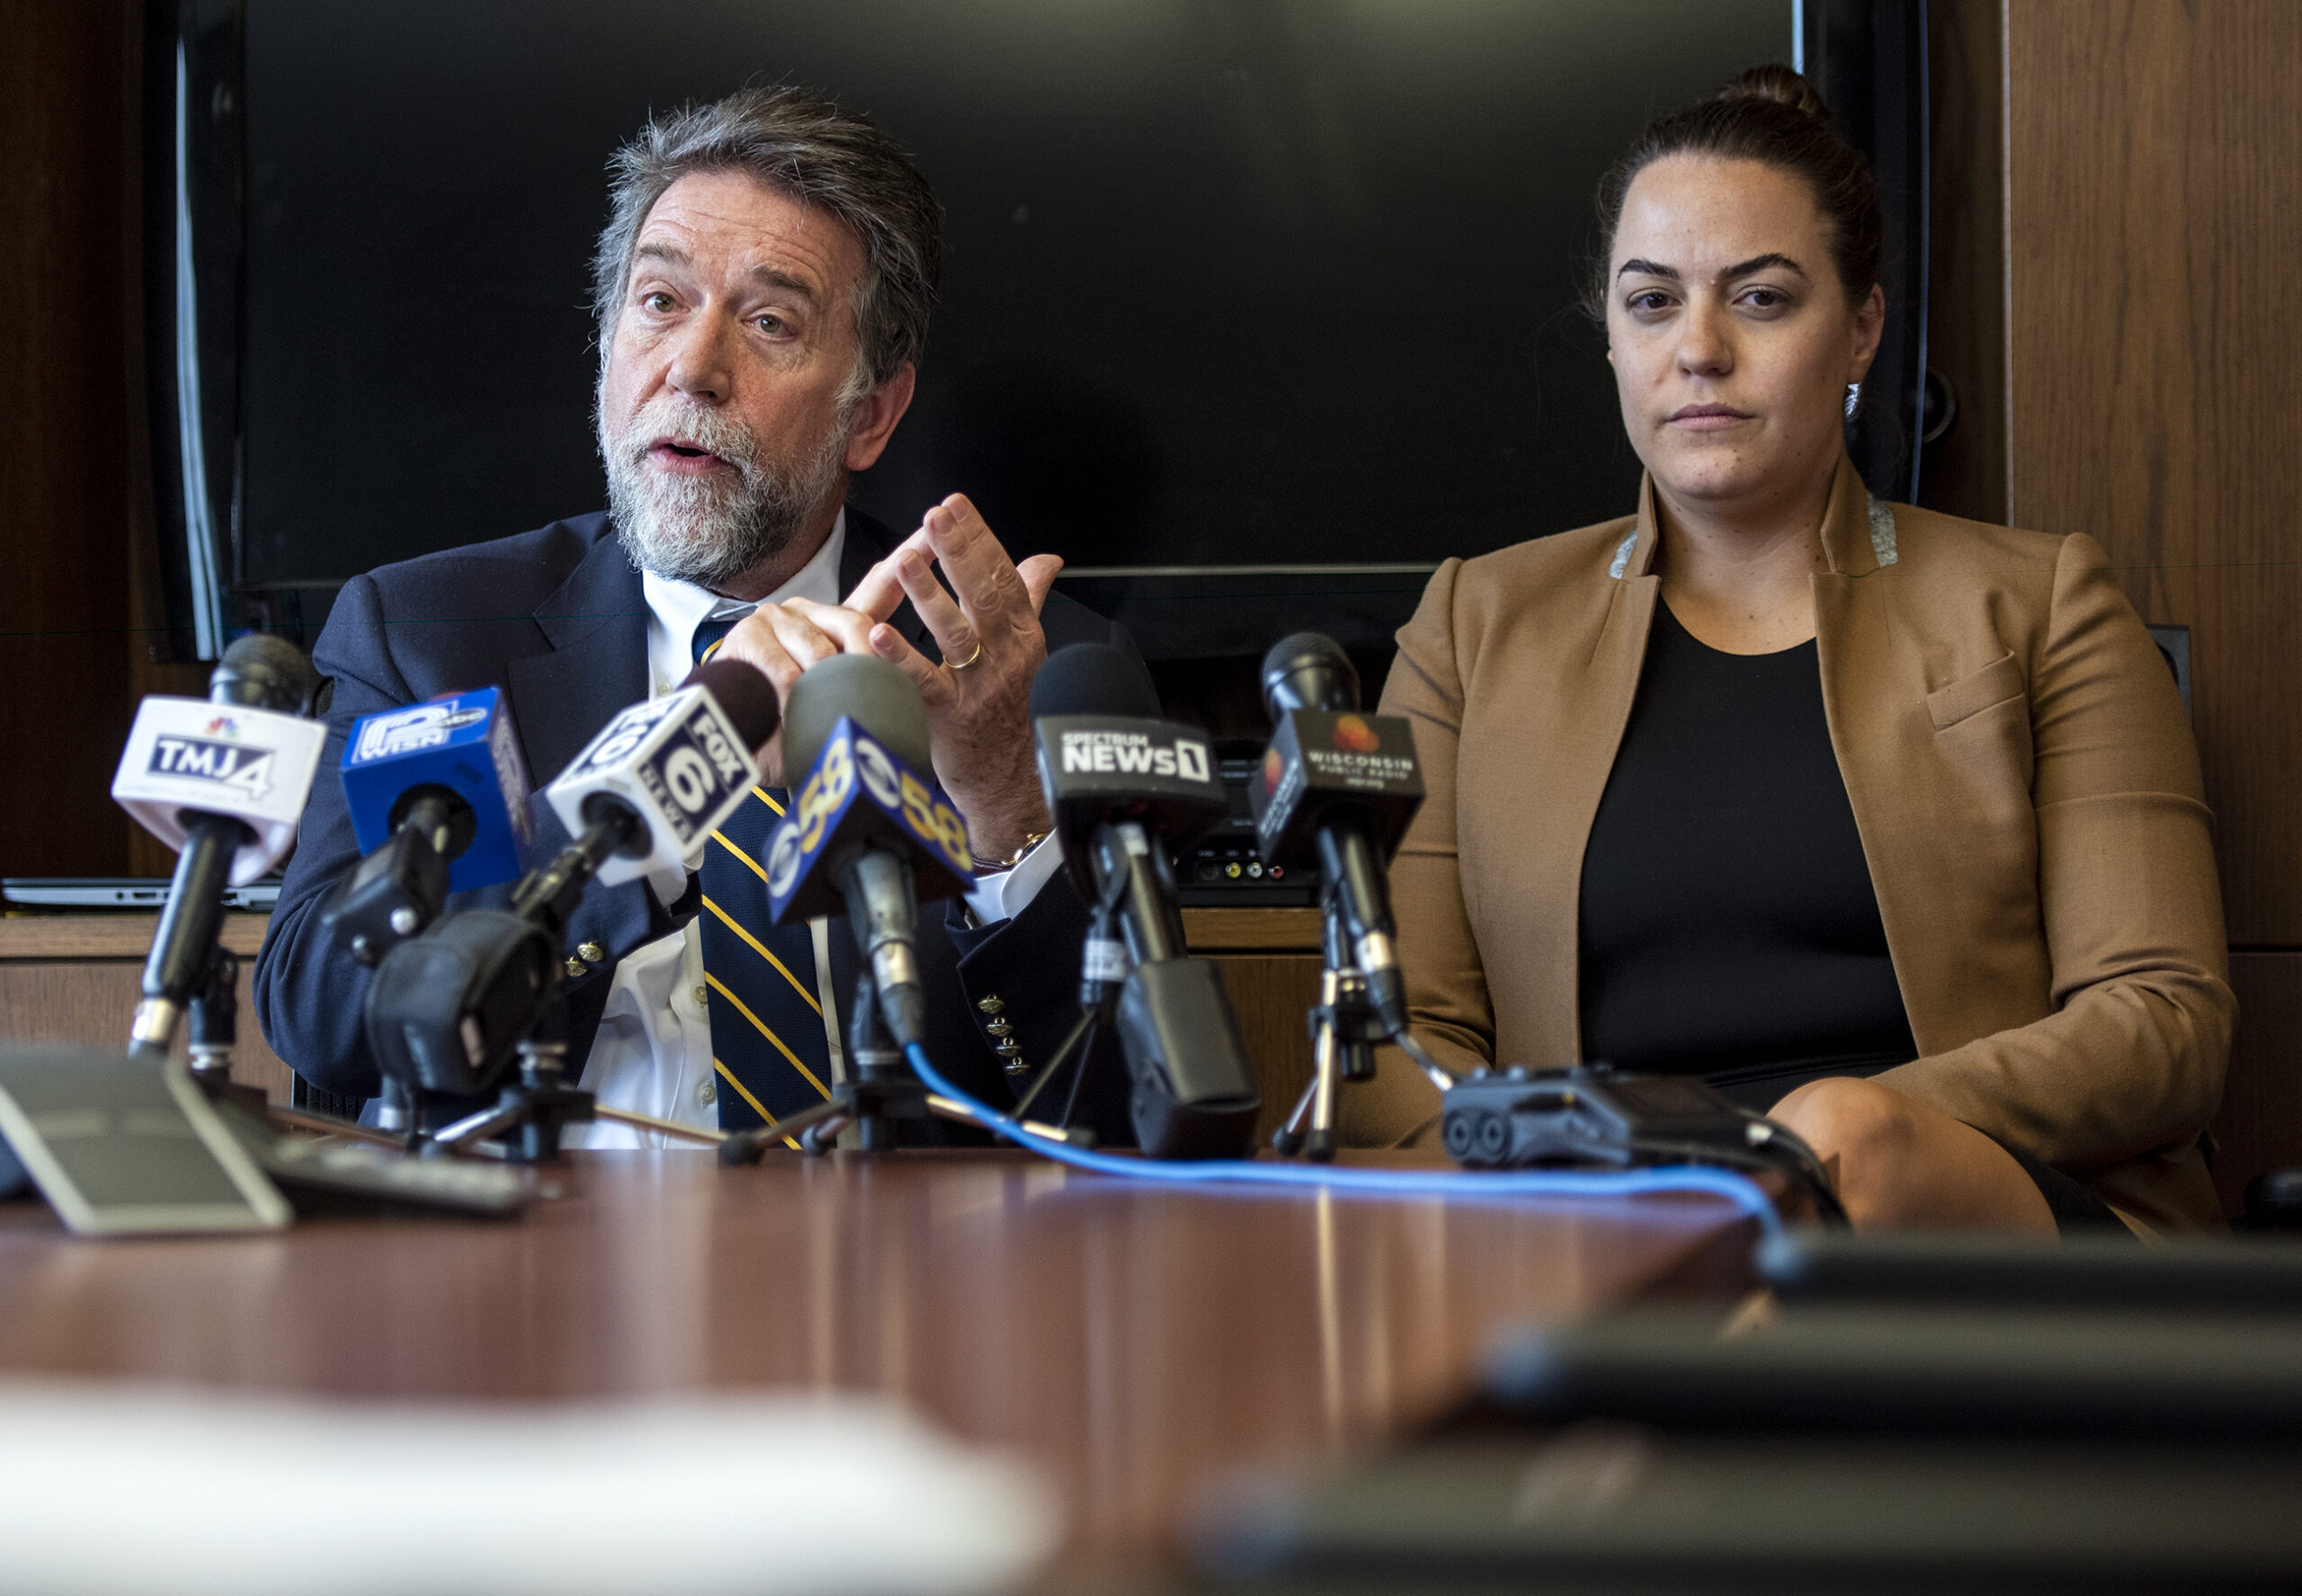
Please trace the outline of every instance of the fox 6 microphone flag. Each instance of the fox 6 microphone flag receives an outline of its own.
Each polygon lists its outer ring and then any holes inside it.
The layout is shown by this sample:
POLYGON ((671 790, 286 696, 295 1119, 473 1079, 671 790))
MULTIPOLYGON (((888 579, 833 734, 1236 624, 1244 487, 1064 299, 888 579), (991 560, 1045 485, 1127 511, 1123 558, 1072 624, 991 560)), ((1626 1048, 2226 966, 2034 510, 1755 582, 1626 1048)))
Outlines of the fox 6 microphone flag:
POLYGON ((629 807, 646 821, 645 849, 614 853, 600 867, 595 879, 611 887, 661 871, 685 869, 687 861, 740 805, 759 775, 740 729, 706 687, 690 684, 663 697, 629 707, 616 717, 546 789, 545 796, 571 835, 580 835, 595 817, 602 798, 629 807))
POLYGON ((450 865, 449 889, 461 892, 519 878, 522 851, 531 841, 528 777, 508 708, 500 690, 491 687, 368 715, 355 724, 346 742, 339 772, 358 846, 366 854, 385 844, 401 816, 401 801, 422 788, 442 788, 469 807, 472 816, 472 840, 450 865))
POLYGON ((247 885, 269 872, 290 851, 327 736, 325 723, 292 714, 217 703, 205 700, 153 695, 143 700, 112 786, 113 798, 159 840, 180 851, 186 841, 185 812, 223 815, 242 821, 253 836, 233 854, 231 884, 247 885))
POLYGON ((817 868, 828 858, 847 853, 849 843, 879 842, 911 859, 918 902, 962 896, 973 882, 972 861, 964 822, 946 796, 851 718, 843 716, 835 724, 770 841, 766 880, 771 914, 777 923, 846 912, 835 869, 817 868))

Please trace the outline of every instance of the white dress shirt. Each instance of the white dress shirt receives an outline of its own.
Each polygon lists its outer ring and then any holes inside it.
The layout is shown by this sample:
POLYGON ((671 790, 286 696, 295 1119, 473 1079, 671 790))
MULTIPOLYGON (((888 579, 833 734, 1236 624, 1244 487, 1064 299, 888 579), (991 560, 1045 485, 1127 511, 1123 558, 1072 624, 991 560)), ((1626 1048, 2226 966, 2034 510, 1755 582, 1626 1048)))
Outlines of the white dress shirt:
MULTIPOLYGON (((683 930, 633 950, 619 962, 580 1083, 604 1105, 683 1123, 717 1128, 719 1084, 714 1069, 700 923, 691 919, 683 930)), ((728 599, 696 585, 643 573, 651 698, 672 691, 691 669, 693 633, 707 620, 742 618, 759 606, 728 599)), ((1051 840, 1034 849, 1014 869, 978 878, 966 901, 978 924, 1005 921, 1028 905, 1060 863, 1060 851, 1051 840)), ((762 602, 772 603, 798 597, 836 605, 847 520, 843 508, 825 544, 798 574, 762 602)), ((566 1145, 597 1148, 684 1147, 706 1151, 704 1145, 606 1120, 568 1127, 566 1145)), ((827 922, 813 921, 817 985, 834 1081, 846 1075, 840 1022, 848 1004, 831 990, 827 922)), ((660 903, 669 905, 683 895, 688 882, 683 871, 647 883, 660 903)), ((686 867, 700 869, 700 852, 686 867)))

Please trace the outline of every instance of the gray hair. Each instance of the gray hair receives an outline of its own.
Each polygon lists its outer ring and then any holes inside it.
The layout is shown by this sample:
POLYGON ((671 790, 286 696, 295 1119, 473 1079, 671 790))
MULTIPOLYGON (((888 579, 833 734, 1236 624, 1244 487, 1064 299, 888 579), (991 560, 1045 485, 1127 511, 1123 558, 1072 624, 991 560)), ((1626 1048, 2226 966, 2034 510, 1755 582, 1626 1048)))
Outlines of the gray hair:
POLYGON ((866 256, 852 307, 859 360, 841 401, 852 406, 921 356, 935 302, 940 266, 941 210, 927 183, 897 142, 863 117, 824 95, 792 87, 749 87, 707 105, 690 104, 649 124, 609 159, 611 214, 593 258, 593 290, 603 370, 621 308, 637 236, 654 204, 680 178, 695 173, 739 172, 839 219, 859 236, 866 256))

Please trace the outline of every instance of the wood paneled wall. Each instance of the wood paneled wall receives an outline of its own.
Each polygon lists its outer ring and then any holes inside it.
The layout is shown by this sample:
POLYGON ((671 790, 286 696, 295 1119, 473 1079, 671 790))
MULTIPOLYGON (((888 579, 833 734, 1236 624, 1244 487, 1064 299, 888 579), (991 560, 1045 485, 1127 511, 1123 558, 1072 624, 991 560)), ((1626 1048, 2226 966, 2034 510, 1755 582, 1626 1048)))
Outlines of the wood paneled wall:
POLYGON ((106 794, 132 712, 129 552, 140 417, 140 363, 131 347, 139 289, 135 246, 134 63, 140 40, 120 0, 21 0, 10 7, 0 58, 0 744, 8 765, 0 787, 0 875, 112 873, 127 867, 128 827, 106 794))
POLYGON ((1965 406, 1958 429, 1939 451, 1928 503, 1959 513, 2054 531, 2086 531, 2101 542, 2145 620, 2192 628, 2194 719, 2212 806, 2242 1021, 2220 1136, 2226 1199, 2235 1200, 2244 1175, 2276 1163, 2302 1163, 2302 1051, 2295 1035, 2302 972, 2302 6, 2292 0, 1936 0, 1935 363, 1954 378, 1965 406))

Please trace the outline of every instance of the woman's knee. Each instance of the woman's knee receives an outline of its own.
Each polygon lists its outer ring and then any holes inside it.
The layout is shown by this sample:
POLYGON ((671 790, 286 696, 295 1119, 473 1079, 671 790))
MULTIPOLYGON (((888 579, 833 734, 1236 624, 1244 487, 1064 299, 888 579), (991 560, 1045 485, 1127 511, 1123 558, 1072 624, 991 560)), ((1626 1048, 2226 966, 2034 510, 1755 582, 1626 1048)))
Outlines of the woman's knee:
POLYGON ((1768 1117, 1798 1135, 1827 1165, 1835 1161, 1840 1168, 1882 1173, 1896 1169, 1914 1152, 1920 1140, 1917 1106, 1895 1090, 1859 1077, 1832 1077, 1803 1084, 1778 1102, 1768 1117))

